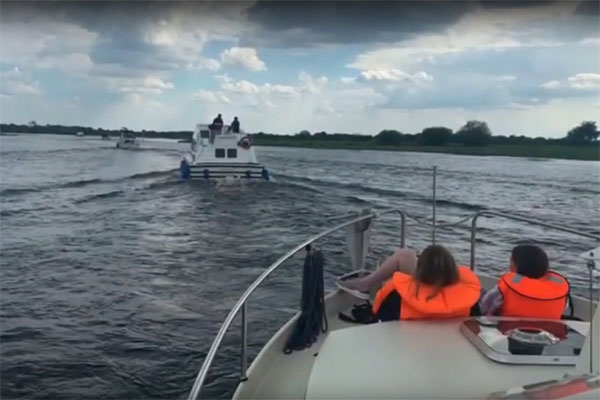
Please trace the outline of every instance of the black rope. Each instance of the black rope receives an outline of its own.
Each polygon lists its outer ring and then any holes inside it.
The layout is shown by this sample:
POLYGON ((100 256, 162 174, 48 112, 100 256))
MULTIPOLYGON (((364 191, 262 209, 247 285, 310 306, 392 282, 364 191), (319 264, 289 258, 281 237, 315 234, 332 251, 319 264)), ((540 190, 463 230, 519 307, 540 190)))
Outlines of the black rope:
POLYGON ((302 350, 309 347, 316 342, 318 337, 321 332, 325 333, 328 329, 328 323, 325 310, 324 289, 323 276, 324 258, 321 251, 317 250, 312 251, 308 245, 304 264, 301 303, 301 314, 283 350, 285 354, 289 354, 293 351, 302 350))

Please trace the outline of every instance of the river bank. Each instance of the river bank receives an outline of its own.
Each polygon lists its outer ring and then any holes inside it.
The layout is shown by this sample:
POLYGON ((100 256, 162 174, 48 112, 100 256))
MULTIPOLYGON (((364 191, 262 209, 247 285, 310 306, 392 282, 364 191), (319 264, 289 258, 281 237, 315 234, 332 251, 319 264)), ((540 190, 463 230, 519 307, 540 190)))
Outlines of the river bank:
POLYGON ((501 156, 575 160, 590 161, 600 161, 600 146, 589 145, 585 146, 579 146, 563 144, 522 145, 514 144, 492 144, 485 146, 445 145, 447 146, 405 145, 385 146, 353 142, 298 141, 262 139, 258 138, 254 140, 256 145, 304 148, 359 150, 376 150, 406 152, 417 152, 451 154, 483 156, 501 156))

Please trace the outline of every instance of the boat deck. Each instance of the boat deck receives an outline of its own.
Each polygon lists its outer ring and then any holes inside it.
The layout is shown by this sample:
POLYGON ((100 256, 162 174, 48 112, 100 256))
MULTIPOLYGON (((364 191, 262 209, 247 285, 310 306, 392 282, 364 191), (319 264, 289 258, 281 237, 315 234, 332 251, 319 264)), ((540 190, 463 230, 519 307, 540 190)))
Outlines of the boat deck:
POLYGON ((325 340, 332 332, 358 326, 357 324, 346 323, 338 318, 339 306, 353 304, 356 300, 344 293, 339 292, 328 297, 327 304, 328 332, 319 336, 317 341, 308 349, 301 351, 295 351, 287 355, 283 354, 283 349, 288 336, 289 328, 293 327, 297 318, 291 319, 265 347, 266 351, 258 356, 249 369, 248 376, 253 378, 240 384, 233 398, 239 399, 250 398, 275 399, 304 398, 314 363, 325 340), (257 365, 267 367, 258 371, 257 365))
MULTIPOLYGON (((250 366, 247 381, 240 383, 234 395, 233 399, 275 399, 372 398, 376 392, 381 397, 409 398, 422 397, 439 398, 448 393, 456 393, 463 397, 484 396, 492 391, 517 386, 535 381, 562 377, 565 373, 576 369, 571 366, 520 366, 500 364, 487 359, 462 336, 458 327, 460 320, 444 322, 421 321, 401 322, 397 321, 367 325, 345 323, 338 318, 338 313, 342 311, 349 315, 353 304, 359 304, 363 302, 341 291, 336 291, 325 298, 329 327, 328 332, 319 336, 318 340, 311 348, 285 355, 283 351, 286 341, 299 315, 289 321, 273 336, 250 366), (430 381, 433 375, 440 384, 430 381), (390 369, 398 372, 390 375, 390 369), (391 375, 398 378, 390 380, 391 375)), ((586 336, 589 322, 569 322, 571 326, 586 336)), ((483 287, 491 288, 497 279, 480 275, 483 287)), ((576 310, 586 310, 584 299, 575 298, 576 310)))
MULTIPOLYGON (((565 373, 574 372, 576 366, 554 365, 515 365, 503 364, 489 360, 464 338, 459 330, 461 320, 431 321, 393 321, 363 326, 332 332, 323 344, 318 358, 313 367, 307 388, 306 399, 425 398, 429 399, 454 398, 486 398, 490 393, 542 381, 562 378, 565 373)), ((571 326, 585 335, 590 324, 586 322, 568 322, 571 326)))

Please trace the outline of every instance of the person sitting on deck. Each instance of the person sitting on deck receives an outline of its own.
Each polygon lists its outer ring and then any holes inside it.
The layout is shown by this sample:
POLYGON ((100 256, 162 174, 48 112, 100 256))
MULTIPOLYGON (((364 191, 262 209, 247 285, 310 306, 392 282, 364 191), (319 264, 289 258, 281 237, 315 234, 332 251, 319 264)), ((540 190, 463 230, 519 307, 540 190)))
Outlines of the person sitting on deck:
POLYGON ((374 272, 364 277, 348 283, 350 287, 365 290, 388 278, 392 277, 377 293, 373 307, 373 312, 380 321, 396 320, 465 317, 478 312, 477 303, 481 294, 481 284, 477 276, 467 267, 457 266, 451 253, 441 245, 430 245, 418 257, 411 251, 407 249, 402 249, 389 258, 374 272))
POLYGON ((481 294, 481 284, 476 274, 467 267, 463 266, 458 267, 451 253, 441 245, 429 245, 418 257, 413 275, 402 272, 395 272, 390 280, 377 293, 372 310, 379 320, 384 321, 402 319, 433 319, 459 317, 467 317, 477 310, 477 303, 481 294))
POLYGON ((239 133, 240 131, 240 123, 238 119, 238 117, 234 117, 234 119, 231 123, 228 129, 228 132, 232 131, 234 133, 239 133))
POLYGON ((497 286, 486 293, 481 300, 480 308, 483 315, 493 315, 498 314, 504 316, 537 318, 560 319, 563 312, 567 305, 569 294, 569 284, 566 278, 555 272, 549 271, 549 262, 546 254, 539 246, 529 245, 520 245, 513 248, 510 261, 510 271, 501 276, 497 286))

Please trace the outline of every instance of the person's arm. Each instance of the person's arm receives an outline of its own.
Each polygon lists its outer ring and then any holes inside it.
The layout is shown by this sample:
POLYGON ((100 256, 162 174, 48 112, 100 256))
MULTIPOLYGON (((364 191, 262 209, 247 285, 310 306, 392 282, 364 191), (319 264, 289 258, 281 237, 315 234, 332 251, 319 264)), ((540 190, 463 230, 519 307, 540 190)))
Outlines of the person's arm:
POLYGON ((503 304, 503 297, 502 293, 496 285, 495 287, 487 292, 482 298, 479 305, 480 305, 481 315, 493 315, 499 312, 503 304))

